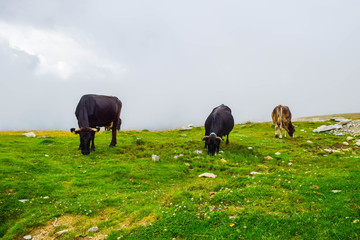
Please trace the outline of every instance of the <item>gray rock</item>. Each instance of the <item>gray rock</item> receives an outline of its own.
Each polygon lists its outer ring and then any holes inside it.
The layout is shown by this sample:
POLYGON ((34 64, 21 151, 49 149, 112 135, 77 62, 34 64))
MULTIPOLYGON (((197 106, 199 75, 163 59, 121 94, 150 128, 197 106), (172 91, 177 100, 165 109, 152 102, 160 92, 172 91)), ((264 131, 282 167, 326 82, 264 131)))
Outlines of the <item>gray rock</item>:
POLYGON ((313 130, 313 132, 317 132, 318 133, 323 132, 327 132, 333 130, 338 130, 342 128, 342 126, 338 124, 334 124, 336 125, 328 125, 330 126, 323 125, 319 127, 318 128, 313 130))
POLYGON ((92 228, 88 229, 88 232, 96 232, 100 229, 96 226, 94 227, 90 227, 92 228))

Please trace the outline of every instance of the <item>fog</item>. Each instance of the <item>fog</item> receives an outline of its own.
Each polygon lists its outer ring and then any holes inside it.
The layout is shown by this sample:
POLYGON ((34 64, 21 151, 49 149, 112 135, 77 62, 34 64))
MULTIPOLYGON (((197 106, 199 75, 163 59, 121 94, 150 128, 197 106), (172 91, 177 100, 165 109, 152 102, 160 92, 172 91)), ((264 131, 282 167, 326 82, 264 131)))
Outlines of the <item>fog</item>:
POLYGON ((232 110, 236 123, 251 121, 270 121, 271 110, 280 103, 289 106, 294 117, 353 112, 359 112, 360 40, 360 1, 264 1, 104 1, 82 0, 76 1, 48 0, 27 1, 5 0, 0 2, 0 121, 0 130, 68 130, 72 127, 77 127, 75 108, 82 95, 92 93, 116 96, 124 103, 121 115, 124 130, 135 129, 163 130, 176 128, 190 124, 201 126, 212 109, 221 104, 228 105, 232 110))

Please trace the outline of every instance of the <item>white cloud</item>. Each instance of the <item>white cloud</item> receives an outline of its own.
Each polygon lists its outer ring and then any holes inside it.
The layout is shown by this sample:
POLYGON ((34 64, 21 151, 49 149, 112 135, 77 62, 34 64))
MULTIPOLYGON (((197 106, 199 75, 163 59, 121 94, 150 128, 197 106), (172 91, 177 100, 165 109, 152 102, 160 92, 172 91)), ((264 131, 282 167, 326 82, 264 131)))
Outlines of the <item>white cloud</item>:
POLYGON ((8 41, 10 48, 27 53, 38 58, 38 63, 36 67, 35 74, 39 76, 48 75, 54 75, 64 80, 68 80, 73 75, 81 73, 86 79, 86 73, 92 78, 96 77, 101 78, 110 75, 118 77, 127 71, 123 65, 113 60, 104 58, 94 52, 87 49, 82 43, 86 41, 81 38, 77 39, 62 31, 56 30, 47 30, 24 25, 18 25, 6 23, 0 21, 0 37, 8 41))

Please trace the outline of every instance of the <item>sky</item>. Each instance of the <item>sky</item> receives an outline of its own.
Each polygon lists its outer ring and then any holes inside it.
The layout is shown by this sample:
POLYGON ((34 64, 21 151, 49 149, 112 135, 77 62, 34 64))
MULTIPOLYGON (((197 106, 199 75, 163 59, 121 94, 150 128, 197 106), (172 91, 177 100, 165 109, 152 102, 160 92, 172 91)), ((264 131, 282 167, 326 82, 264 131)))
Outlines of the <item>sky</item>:
POLYGON ((276 104, 288 105, 294 118, 299 117, 339 113, 360 112, 359 98, 360 76, 360 1, 304 0, 266 0, 244 1, 184 0, 180 1, 154 0, 1 0, 0 5, 0 130, 67 130, 77 126, 75 108, 82 95, 92 93, 119 97, 123 104, 121 115, 123 130, 157 130, 172 129, 188 125, 203 126, 206 119, 214 107, 224 103, 231 108, 236 123, 271 121, 271 113, 276 104))

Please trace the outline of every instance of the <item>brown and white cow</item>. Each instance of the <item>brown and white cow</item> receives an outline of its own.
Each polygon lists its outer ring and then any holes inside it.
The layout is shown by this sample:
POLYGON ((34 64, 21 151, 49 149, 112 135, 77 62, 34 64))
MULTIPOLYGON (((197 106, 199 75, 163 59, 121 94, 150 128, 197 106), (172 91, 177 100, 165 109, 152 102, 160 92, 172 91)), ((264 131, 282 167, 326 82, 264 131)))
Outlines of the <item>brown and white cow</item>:
POLYGON ((283 105, 279 105, 274 108, 274 109, 272 113, 272 118, 273 122, 275 125, 275 137, 278 137, 278 132, 280 132, 280 134, 279 138, 282 138, 282 128, 286 129, 285 130, 285 138, 286 136, 286 132, 288 132, 291 138, 292 137, 294 136, 295 128, 292 124, 291 121, 291 113, 288 107, 283 105))

